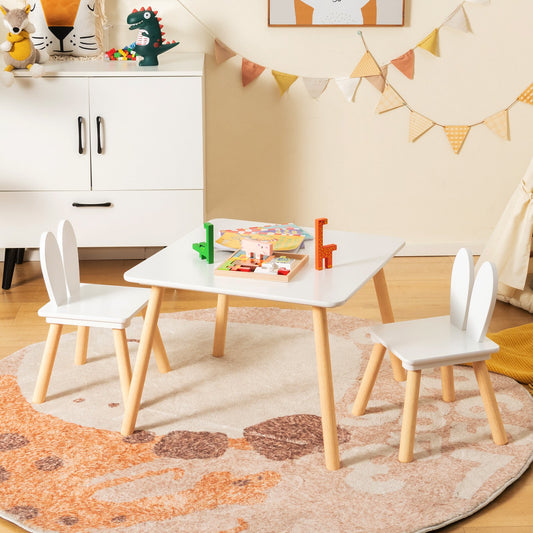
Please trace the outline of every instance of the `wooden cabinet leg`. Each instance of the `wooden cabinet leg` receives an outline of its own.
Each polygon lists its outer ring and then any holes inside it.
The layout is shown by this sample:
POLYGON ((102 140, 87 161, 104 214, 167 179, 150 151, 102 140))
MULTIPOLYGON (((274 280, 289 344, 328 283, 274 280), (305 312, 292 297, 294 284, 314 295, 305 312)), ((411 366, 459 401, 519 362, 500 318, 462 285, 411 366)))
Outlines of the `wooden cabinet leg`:
POLYGON ((33 398, 33 402, 39 404, 45 401, 47 391, 58 347, 63 326, 60 324, 51 324, 49 330, 42 359, 34 392, 33 398))
POLYGON ((216 320, 213 347, 213 356, 220 357, 224 355, 225 342, 226 336, 229 302, 229 298, 227 295, 219 294, 217 301, 216 320))
POLYGON ((503 445, 507 443, 507 436, 503 424, 487 367, 484 360, 479 362, 474 362, 473 366, 483 402, 491 430, 494 442, 498 445, 503 445))
POLYGON ((340 459, 339 454, 334 395, 331 365, 328 330, 326 308, 313 307, 313 318, 318 378, 322 423, 326 469, 331 470, 336 470, 340 468, 340 459))
POLYGON ((4 254, 4 265, 2 285, 2 289, 9 290, 11 287, 14 270, 17 259, 17 253, 18 249, 14 248, 6 248, 4 254))
POLYGON ((377 342, 374 346, 362 380, 352 409, 352 414, 359 416, 364 414, 380 368, 387 348, 377 342))
POLYGON ((133 433, 135 426, 145 381, 150 355, 152 348, 154 333, 156 329, 160 311, 164 288, 154 286, 151 290, 150 300, 149 300, 135 364, 132 377, 121 430, 122 435, 129 435, 133 433))
MULTIPOLYGON (((394 322, 394 318, 384 271, 382 268, 373 278, 374 285, 383 324, 394 322)), ((406 372, 402 365, 401 361, 394 354, 390 353, 391 364, 395 381, 406 381, 406 372)))
POLYGON ((407 372, 407 379, 401 433, 399 453, 399 462, 411 462, 414 456, 413 453, 415 436, 419 394, 421 377, 421 370, 413 371, 411 370, 407 372))

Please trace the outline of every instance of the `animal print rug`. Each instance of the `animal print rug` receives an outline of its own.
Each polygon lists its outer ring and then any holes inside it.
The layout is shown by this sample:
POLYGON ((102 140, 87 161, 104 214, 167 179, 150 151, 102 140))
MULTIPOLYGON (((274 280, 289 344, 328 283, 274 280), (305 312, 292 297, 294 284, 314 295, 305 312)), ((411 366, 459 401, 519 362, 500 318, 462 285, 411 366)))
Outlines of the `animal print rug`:
MULTIPOLYGON (((74 366, 75 333, 63 335, 46 402, 36 407, 30 401, 44 344, 31 345, 0 362, 0 515, 33 532, 229 532, 399 532, 428 531, 470 515, 491 501, 524 472, 533 459, 533 403, 525 389, 508 377, 491 374, 509 441, 508 446, 494 446, 471 367, 456 368, 457 402, 448 404, 441 401, 439 372, 423 372, 414 462, 402 465, 397 459, 404 385, 394 382, 389 363, 383 366, 366 415, 356 418, 349 412, 371 348, 367 322, 333 313, 328 314, 342 469, 328 472, 324 464, 311 312, 265 308, 231 308, 224 358, 210 356, 215 313, 213 309, 162 315, 160 326, 173 371, 161 375, 151 360, 135 434, 124 438, 119 432, 123 410, 111 332, 92 329, 86 366, 74 366)), ((137 318, 128 331, 130 352, 135 355, 142 324, 137 318)))

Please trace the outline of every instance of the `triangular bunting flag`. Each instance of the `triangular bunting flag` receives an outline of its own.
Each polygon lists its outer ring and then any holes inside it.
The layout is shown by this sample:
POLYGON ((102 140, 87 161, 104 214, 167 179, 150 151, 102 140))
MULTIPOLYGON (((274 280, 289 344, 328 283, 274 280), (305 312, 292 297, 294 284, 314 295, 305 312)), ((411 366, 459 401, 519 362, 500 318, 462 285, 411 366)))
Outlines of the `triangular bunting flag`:
POLYGON ((246 86, 257 78, 262 74, 265 69, 266 68, 248 60, 242 57, 242 82, 243 86, 246 86))
POLYGON ((414 141, 434 126, 434 122, 420 114, 411 110, 409 121, 409 143, 414 141))
POLYGON ((299 76, 272 70, 272 74, 276 81, 280 90, 282 96, 297 79, 299 76))
POLYGON ((519 101, 533 105, 533 82, 518 98, 519 101))
POLYGON ((217 39, 215 39, 215 59, 217 64, 221 64, 230 58, 235 56, 236 53, 217 39))
POLYGON ((412 49, 407 52, 401 56, 395 59, 391 60, 392 64, 409 79, 413 79, 414 75, 414 52, 412 49))
POLYGON ((391 86, 387 84, 384 90, 376 108, 376 113, 381 113, 392 110, 405 105, 405 102, 391 86))
POLYGON ((353 101, 354 96, 357 88, 361 80, 360 78, 348 78, 335 78, 336 83, 345 97, 349 102, 353 101))
POLYGON ((508 109, 499 112, 491 116, 484 120, 484 124, 492 131, 505 140, 509 140, 508 109))
POLYGON ((316 99, 320 97, 326 88, 329 82, 329 78, 311 78, 303 77, 302 80, 305 86, 311 97, 316 99))
POLYGON ((455 153, 458 154, 462 147, 465 139, 470 130, 470 126, 444 126, 444 130, 447 136, 451 146, 455 153))
POLYGON ((434 29, 431 33, 422 40, 417 46, 422 48, 426 50, 434 55, 438 55, 438 29, 434 29))
POLYGON ((350 77, 355 78, 365 77, 370 76, 377 75, 381 75, 381 71, 379 65, 378 65, 369 51, 366 52, 357 65, 353 71, 350 77))
POLYGON ((382 94, 385 88, 388 71, 388 65, 384 65, 381 69, 382 74, 374 76, 368 76, 364 78, 368 81, 377 89, 378 89, 382 94))
POLYGON ((466 32, 470 32, 470 26, 465 12, 462 4, 455 9, 455 11, 444 21, 443 25, 447 26, 452 27, 461 31, 466 32))

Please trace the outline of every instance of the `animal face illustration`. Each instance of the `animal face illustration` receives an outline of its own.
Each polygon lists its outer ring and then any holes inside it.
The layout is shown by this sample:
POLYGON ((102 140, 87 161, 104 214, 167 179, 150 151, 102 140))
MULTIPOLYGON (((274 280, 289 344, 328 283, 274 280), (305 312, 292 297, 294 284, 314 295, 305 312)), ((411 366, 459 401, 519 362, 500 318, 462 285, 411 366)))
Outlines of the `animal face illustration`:
POLYGON ((36 30, 32 37, 35 47, 39 50, 47 51, 51 55, 61 55, 90 56, 98 54, 99 50, 96 38, 94 8, 95 10, 95 0, 86 1, 80 0, 72 0, 60 2, 53 0, 37 0, 31 3, 31 18, 36 26, 36 30))
POLYGON ((333 25, 344 24, 363 24, 363 16, 361 10, 370 0, 300 0, 314 9, 313 14, 313 24, 333 25))

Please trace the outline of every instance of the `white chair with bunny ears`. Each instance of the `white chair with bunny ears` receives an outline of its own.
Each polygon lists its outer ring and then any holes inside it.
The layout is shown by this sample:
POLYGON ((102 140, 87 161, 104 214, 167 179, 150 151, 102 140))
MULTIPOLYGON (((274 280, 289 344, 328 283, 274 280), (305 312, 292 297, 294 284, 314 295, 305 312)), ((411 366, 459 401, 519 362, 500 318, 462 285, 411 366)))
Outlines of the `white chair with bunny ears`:
POLYGON ((499 346, 485 336, 494 310, 497 287, 497 271, 492 263, 483 263, 472 286, 473 266, 470 253, 461 249, 456 258, 452 275, 451 302, 451 315, 445 316, 379 325, 372 329, 372 336, 376 342, 352 410, 353 414, 358 416, 364 414, 384 354, 387 348, 402 361, 402 366, 408 371, 400 442, 399 459, 402 463, 413 461, 413 453, 421 375, 423 369, 441 367, 443 381, 443 400, 452 402, 455 398, 453 380, 452 365, 472 363, 491 430, 494 442, 499 445, 506 444, 507 439, 485 361, 494 353, 499 352, 499 346))
MULTIPOLYGON (((80 365, 86 363, 89 332, 90 327, 112 328, 118 365, 122 396, 125 404, 128 396, 131 377, 131 367, 125 329, 129 326, 132 317, 145 308, 149 299, 150 290, 134 287, 80 283, 78 251, 75 234, 70 222, 65 220, 60 222, 58 231, 59 243, 51 232, 42 233, 40 244, 40 259, 42 272, 50 301, 38 311, 39 316, 45 317, 50 326, 33 398, 33 403, 41 403, 45 400, 63 325, 78 325, 75 362, 80 365)), ((159 371, 163 373, 171 370, 159 330, 156 328, 154 336, 154 353, 159 371)))

